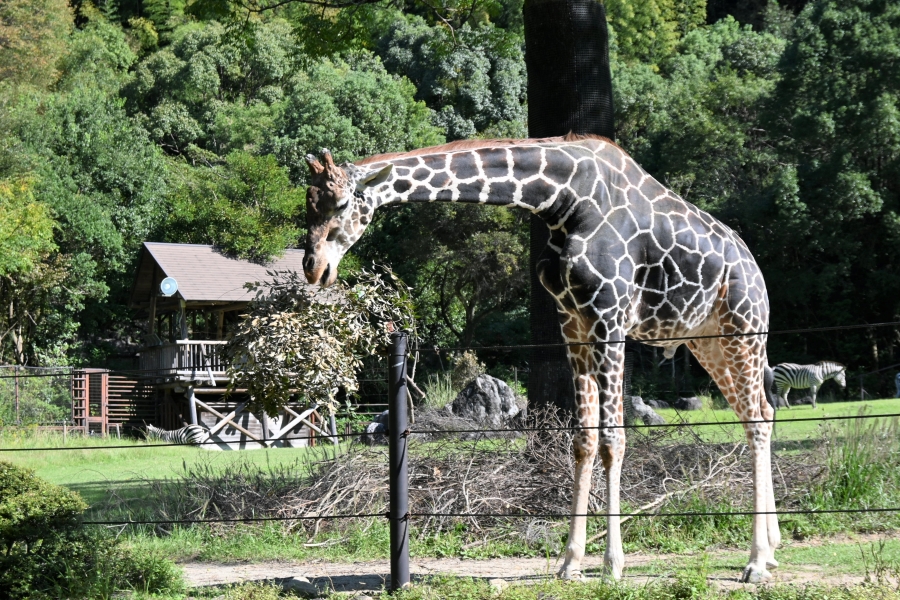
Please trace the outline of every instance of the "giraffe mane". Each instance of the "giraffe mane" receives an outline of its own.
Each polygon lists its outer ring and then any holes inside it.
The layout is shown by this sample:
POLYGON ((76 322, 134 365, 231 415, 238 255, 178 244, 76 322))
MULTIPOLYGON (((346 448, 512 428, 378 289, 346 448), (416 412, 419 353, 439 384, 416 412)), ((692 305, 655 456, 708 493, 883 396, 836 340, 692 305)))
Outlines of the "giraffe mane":
POLYGON ((419 156, 429 154, 488 147, 507 146, 517 145, 523 142, 536 143, 574 142, 588 140, 596 140, 605 142, 619 148, 613 141, 605 137, 593 134, 577 134, 570 132, 566 135, 549 137, 517 139, 513 138, 477 139, 460 140, 440 145, 417 149, 407 152, 384 153, 368 157, 354 162, 358 166, 375 163, 402 157, 419 156))

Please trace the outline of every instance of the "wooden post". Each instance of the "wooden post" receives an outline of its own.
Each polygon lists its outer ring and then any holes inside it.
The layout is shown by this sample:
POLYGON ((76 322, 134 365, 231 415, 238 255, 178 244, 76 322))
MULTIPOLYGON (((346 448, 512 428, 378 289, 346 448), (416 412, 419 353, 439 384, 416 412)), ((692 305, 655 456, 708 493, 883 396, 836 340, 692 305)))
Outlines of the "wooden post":
POLYGON ((155 334, 156 324, 156 319, 157 297, 156 293, 154 292, 150 299, 149 316, 148 331, 148 335, 152 335, 155 334))
POLYGON ((217 311, 217 329, 216 340, 223 340, 224 318, 224 311, 217 311))
POLYGON ((186 317, 186 301, 183 299, 179 299, 179 313, 181 328, 181 335, 180 339, 185 340, 189 339, 186 317))
POLYGON ((191 386, 186 389, 185 395, 188 400, 191 423, 193 425, 199 425, 197 411, 196 397, 193 386, 191 386))
POLYGON ((259 419, 261 425, 263 440, 264 447, 269 437, 269 425, 268 416, 265 410, 262 408, 259 419))

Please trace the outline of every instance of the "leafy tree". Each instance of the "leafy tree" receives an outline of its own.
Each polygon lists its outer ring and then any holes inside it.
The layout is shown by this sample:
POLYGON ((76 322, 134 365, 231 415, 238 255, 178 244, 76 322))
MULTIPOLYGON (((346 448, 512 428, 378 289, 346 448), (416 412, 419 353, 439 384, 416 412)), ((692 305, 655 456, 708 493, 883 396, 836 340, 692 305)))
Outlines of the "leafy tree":
POLYGON ((653 68, 673 54, 680 38, 704 24, 706 19, 706 0, 606 0, 605 4, 610 26, 615 32, 619 58, 628 61, 638 61, 653 68))
MULTIPOLYGON (((364 260, 389 262, 401 277, 412 286, 412 293, 420 316, 421 336, 426 343, 444 345, 466 345, 483 342, 492 321, 506 311, 514 311, 524 305, 527 291, 527 228, 524 214, 502 208, 437 203, 417 206, 389 206, 382 208, 355 250, 364 260)), ((502 332, 514 337, 509 329, 518 330, 514 323, 505 323, 502 332)))
POLYGON ((431 112, 424 104, 413 99, 415 89, 408 80, 388 74, 377 59, 368 54, 359 54, 347 60, 322 60, 292 81, 291 92, 275 128, 275 133, 263 148, 274 152, 282 164, 289 165, 295 178, 304 178, 306 171, 304 155, 323 147, 329 148, 337 161, 349 161, 379 153, 401 151, 442 143, 444 138, 440 129, 431 124, 431 112))
POLYGON ((66 51, 66 45, 74 24, 74 15, 66 0, 4 0, 0 5, 0 81, 11 81, 45 87, 54 81, 57 75, 56 64, 66 51))
POLYGON ((35 301, 36 296, 44 295, 48 266, 43 262, 56 248, 53 239, 55 224, 48 207, 35 199, 33 192, 33 182, 26 180, 0 180, 0 307, 0 356, 9 355, 15 363, 23 364, 27 362, 28 344, 35 317, 41 318, 40 310, 34 309, 47 304, 35 301))
POLYGON ((32 181, 24 180, 0 180, 0 277, 32 270, 43 256, 55 249, 53 237, 55 223, 48 207, 34 198, 32 181))
POLYGON ((292 29, 284 20, 257 23, 246 36, 230 35, 225 27, 215 23, 180 28, 174 34, 174 44, 147 57, 136 67, 134 79, 126 88, 130 109, 147 127, 155 141, 172 154, 185 154, 194 146, 223 156, 236 149, 275 154, 283 165, 290 167, 294 176, 300 178, 302 158, 309 151, 328 146, 342 161, 382 152, 406 150, 443 141, 440 130, 431 124, 428 108, 413 99, 415 90, 407 80, 389 75, 377 59, 362 51, 342 59, 323 59, 304 67, 296 58, 296 42, 292 29))
POLYGON ((286 85, 298 69, 295 59, 295 42, 290 26, 282 20, 256 25, 245 35, 229 35, 225 27, 215 22, 185 26, 173 32, 173 44, 143 59, 135 69, 133 80, 124 89, 129 109, 146 127, 155 142, 172 154, 184 153, 192 144, 222 156, 233 150, 261 142, 260 136, 270 132, 286 93, 286 85))
POLYGON ((183 163, 175 169, 177 186, 169 197, 170 209, 164 233, 166 239, 183 243, 207 243, 219 246, 228 253, 247 259, 264 261, 283 252, 284 248, 296 246, 302 233, 297 224, 303 222, 304 198, 301 191, 291 184, 286 170, 278 166, 272 155, 257 156, 241 151, 233 151, 219 164, 195 167, 183 163))
POLYGON ((34 200, 49 208, 57 225, 53 238, 56 250, 43 257, 37 268, 20 276, 15 286, 6 287, 4 303, 17 302, 16 321, 24 327, 15 348, 16 361, 64 364, 75 354, 77 333, 81 326, 99 336, 107 332, 111 322, 128 322, 124 301, 118 299, 130 286, 129 266, 140 243, 154 230, 162 212, 162 200, 166 192, 165 169, 160 152, 152 146, 145 132, 128 117, 116 95, 125 70, 133 59, 121 30, 97 18, 73 35, 69 55, 59 62, 61 68, 55 92, 8 90, 0 96, 5 108, 0 113, 0 177, 11 179, 31 178, 34 200), (83 67, 75 55, 89 61, 83 67))
POLYGON ((765 217, 773 202, 772 189, 778 180, 779 158, 762 123, 764 110, 779 78, 777 67, 784 41, 768 33, 758 33, 740 25, 729 17, 711 26, 695 30, 685 36, 676 55, 663 63, 660 72, 655 72, 646 65, 618 65, 613 72, 616 97, 618 140, 648 171, 686 199, 720 218, 737 230, 753 249, 768 242, 777 230, 765 217))
POLYGON ((417 97, 435 111, 434 122, 446 130, 449 139, 463 139, 480 134, 525 137, 525 73, 522 37, 487 24, 472 28, 468 24, 453 32, 439 26, 430 26, 420 18, 397 18, 376 49, 389 71, 409 78, 417 88, 417 97))
MULTIPOLYGON (((900 54, 897 43, 900 38, 900 5, 880 0, 819 1, 808 4, 795 21, 792 38, 780 65, 781 82, 772 100, 771 126, 783 158, 774 195, 773 218, 779 233, 762 249, 774 304, 780 307, 773 320, 793 326, 886 321, 900 315, 900 262, 900 102, 900 54)), ((886 330, 844 344, 848 361, 863 360, 872 365, 885 352, 892 353, 897 343, 894 331, 886 330)))
POLYGON ((386 346, 390 332, 398 330, 415 331, 412 309, 406 286, 391 273, 380 274, 362 270, 352 286, 342 281, 327 289, 309 286, 302 275, 291 271, 270 273, 273 280, 249 286, 257 291, 256 298, 225 349, 230 365, 231 386, 246 388, 254 404, 273 416, 296 393, 335 412, 338 389, 351 393, 358 387, 356 375, 363 365, 363 359, 386 346))

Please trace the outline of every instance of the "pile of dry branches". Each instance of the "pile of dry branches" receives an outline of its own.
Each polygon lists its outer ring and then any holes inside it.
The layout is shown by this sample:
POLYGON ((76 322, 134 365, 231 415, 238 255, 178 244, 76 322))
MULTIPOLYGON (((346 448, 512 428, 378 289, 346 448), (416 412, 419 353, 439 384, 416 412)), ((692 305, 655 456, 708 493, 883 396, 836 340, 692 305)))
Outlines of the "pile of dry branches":
MULTIPOLYGON (((550 515, 566 515, 570 509, 573 470, 572 433, 553 411, 533 412, 524 431, 508 439, 457 440, 436 442, 411 440, 409 472, 409 511, 423 516, 417 519, 418 535, 425 536, 465 521, 475 532, 501 526, 526 533, 546 522, 550 515), (521 520, 508 515, 530 515, 521 520)), ((386 448, 355 446, 318 461, 266 469, 241 461, 225 472, 212 466, 188 467, 183 479, 163 486, 159 508, 169 518, 199 519, 265 517, 287 518, 286 526, 296 531, 299 527, 314 535, 325 522, 330 530, 341 530, 350 520, 328 520, 329 515, 380 514, 388 510, 388 458, 386 448)), ((751 507, 751 467, 746 444, 741 438, 732 443, 704 443, 688 424, 681 427, 629 431, 622 485, 622 501, 633 512, 657 512, 668 503, 694 494, 713 504, 722 499, 734 507, 751 507)), ((790 505, 790 490, 803 490, 820 470, 812 467, 812 452, 786 461, 776 456, 773 462, 777 497, 790 505)), ((605 478, 601 464, 596 461, 589 509, 601 513, 605 507, 605 478)), ((415 427, 420 430, 426 420, 420 420, 415 427)))

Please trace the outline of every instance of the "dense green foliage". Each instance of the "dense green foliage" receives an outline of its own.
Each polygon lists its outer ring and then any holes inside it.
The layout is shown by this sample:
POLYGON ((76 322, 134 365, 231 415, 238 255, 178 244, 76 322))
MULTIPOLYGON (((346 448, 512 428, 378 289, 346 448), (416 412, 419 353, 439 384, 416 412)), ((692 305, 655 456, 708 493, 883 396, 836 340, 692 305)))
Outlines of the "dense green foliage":
POLYGON ((87 506, 78 494, 36 477, 32 471, 15 466, 7 462, 0 462, 0 581, 0 595, 5 598, 84 598, 107 597, 116 590, 135 589, 147 592, 169 591, 180 587, 180 579, 173 564, 154 555, 137 554, 101 532, 91 531, 80 524, 82 514, 87 506))
MULTIPOLYGON (((303 243, 305 155, 327 146, 340 161, 471 137, 522 136, 527 131, 523 32, 520 0, 413 2, 323 10, 298 0, 266 10, 267 3, 151 0, 77 2, 10 0, 0 8, 0 326, 0 360, 25 364, 98 364, 116 352, 133 350, 139 324, 125 306, 138 247, 144 240, 217 244, 226 253, 262 261, 303 243)), ((773 329, 891 321, 900 316, 900 186, 900 6, 887 0, 824 1, 742 4, 736 20, 703 0, 608 0, 618 142, 658 179, 739 231, 758 258, 769 284, 773 329)), ((522 215, 448 205, 383 209, 349 258, 345 272, 368 260, 386 261, 413 288, 422 336, 429 345, 520 343, 527 337, 527 221, 522 215)), ((859 373, 896 362, 897 330, 888 328, 823 337, 771 338, 772 361, 838 359, 859 373)), ((489 366, 521 359, 486 355, 489 366)))
POLYGON ((340 389, 350 394, 358 389, 357 374, 367 356, 385 353, 391 332, 400 330, 414 332, 415 324, 408 289, 391 272, 381 273, 363 269, 352 286, 340 281, 328 288, 310 288, 301 274, 293 272, 272 272, 265 286, 255 285, 256 295, 247 314, 243 317, 223 352, 229 360, 230 387, 246 389, 252 405, 274 416, 297 394, 311 403, 324 407, 333 415, 339 408, 336 398, 340 389))

